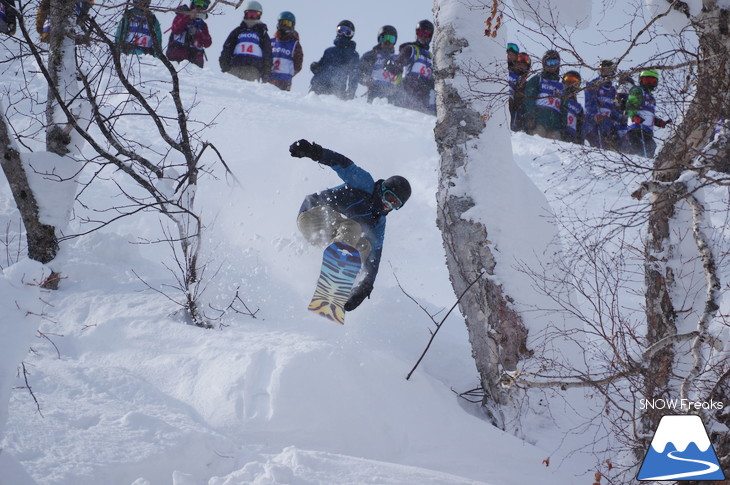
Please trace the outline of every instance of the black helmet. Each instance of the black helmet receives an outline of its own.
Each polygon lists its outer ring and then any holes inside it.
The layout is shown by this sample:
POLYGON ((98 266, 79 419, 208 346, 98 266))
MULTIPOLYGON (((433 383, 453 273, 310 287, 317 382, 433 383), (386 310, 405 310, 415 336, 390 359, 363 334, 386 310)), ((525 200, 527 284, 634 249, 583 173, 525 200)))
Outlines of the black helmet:
POLYGON ((546 51, 542 58, 543 62, 549 59, 556 59, 560 60, 560 56, 558 52, 555 50, 550 50, 546 51))
POLYGON ((340 37, 352 38, 355 33, 355 26, 351 21, 347 20, 342 20, 337 26, 337 36, 340 37))
POLYGON ((379 29, 377 37, 377 41, 380 42, 382 41, 381 38, 384 35, 391 35, 395 37, 397 39, 398 34, 397 33, 397 29, 393 26, 389 25, 385 25, 379 29))
POLYGON ((399 200, 401 204, 394 209, 399 209, 410 198, 411 192, 411 187, 406 178, 396 175, 390 177, 382 182, 382 190, 384 194, 388 191, 392 192, 399 200))
POLYGON ((431 21, 427 20, 422 20, 417 23, 417 25, 416 30, 420 29, 432 32, 433 34, 434 30, 434 25, 431 21))

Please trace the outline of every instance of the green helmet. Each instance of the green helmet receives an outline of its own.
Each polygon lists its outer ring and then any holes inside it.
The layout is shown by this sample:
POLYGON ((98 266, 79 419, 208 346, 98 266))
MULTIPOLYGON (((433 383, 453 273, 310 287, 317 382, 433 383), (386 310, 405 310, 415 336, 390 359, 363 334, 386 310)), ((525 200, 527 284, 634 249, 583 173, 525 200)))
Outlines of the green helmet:
POLYGON ((246 3, 244 7, 244 11, 256 11, 262 13, 263 13, 263 9, 261 3, 255 0, 251 0, 246 3))
POLYGON ((294 14, 288 11, 284 11, 279 14, 278 21, 284 20, 288 20, 292 22, 292 24, 296 24, 296 19, 294 14))
POLYGON ((659 75, 657 71, 652 69, 648 70, 645 70, 641 72, 639 77, 652 77, 658 79, 659 75))

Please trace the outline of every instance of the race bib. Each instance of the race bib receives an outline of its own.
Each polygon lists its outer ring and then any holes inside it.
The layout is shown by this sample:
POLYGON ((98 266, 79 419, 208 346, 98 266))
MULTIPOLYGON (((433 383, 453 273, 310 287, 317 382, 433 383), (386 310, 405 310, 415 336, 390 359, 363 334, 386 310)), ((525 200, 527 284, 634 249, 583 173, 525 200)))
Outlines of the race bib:
POLYGON ((273 62, 272 71, 278 73, 285 74, 293 76, 295 71, 294 64, 293 60, 284 58, 275 58, 273 62))
POLYGON ((237 55, 242 55, 255 57, 259 58, 263 58, 263 52, 259 44, 251 42, 244 41, 239 43, 236 47, 234 53, 237 55))

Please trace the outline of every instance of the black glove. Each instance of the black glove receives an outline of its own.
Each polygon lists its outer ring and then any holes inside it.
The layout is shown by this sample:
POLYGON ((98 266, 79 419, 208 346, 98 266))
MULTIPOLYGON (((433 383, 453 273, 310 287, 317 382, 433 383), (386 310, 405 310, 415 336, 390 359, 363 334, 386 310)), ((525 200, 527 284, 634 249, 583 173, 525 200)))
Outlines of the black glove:
POLYGON ((306 157, 313 159, 311 160, 319 161, 322 155, 322 147, 315 143, 311 143, 305 139, 301 139, 290 145, 289 149, 291 156, 299 158, 306 157))
POLYGON ((355 309, 363 302, 365 298, 369 297, 373 289, 373 285, 366 283, 356 289, 350 296, 350 297, 344 306, 345 311, 351 311, 355 309))

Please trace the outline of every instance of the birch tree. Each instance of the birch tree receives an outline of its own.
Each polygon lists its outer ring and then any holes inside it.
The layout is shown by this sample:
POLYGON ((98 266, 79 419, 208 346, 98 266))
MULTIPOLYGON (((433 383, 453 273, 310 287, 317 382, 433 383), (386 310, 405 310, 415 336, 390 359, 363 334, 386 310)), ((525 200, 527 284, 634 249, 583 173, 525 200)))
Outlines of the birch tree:
MULTIPOLYGON (((728 115, 730 111, 730 43, 727 1, 649 1, 652 11, 643 24, 641 15, 626 12, 627 49, 618 51, 618 59, 631 58, 635 47, 664 37, 671 46, 652 58, 640 59, 623 68, 630 74, 647 68, 660 69, 669 94, 665 99, 678 119, 648 171, 645 163, 622 155, 575 151, 578 163, 602 164, 602 174, 618 178, 628 173, 647 178, 631 194, 642 202, 605 215, 601 222, 618 248, 630 248, 632 243, 620 239, 621 228, 640 225, 645 229, 644 274, 645 322, 629 322, 621 313, 626 308, 618 262, 596 252, 607 239, 592 244, 580 234, 573 234, 581 263, 577 266, 561 257, 574 292, 597 306, 593 309, 582 308, 555 288, 569 279, 533 271, 533 281, 565 311, 582 321, 585 341, 602 342, 607 360, 593 361, 587 369, 554 368, 545 372, 517 375, 511 382, 527 388, 593 387, 609 398, 617 413, 611 417, 613 438, 634 452, 634 459, 641 459, 664 411, 638 408, 639 399, 684 399, 702 402, 719 401, 728 395, 730 368, 727 351, 727 308, 723 307, 728 275, 726 260, 729 246, 723 223, 730 213, 727 197, 722 205, 707 205, 718 189, 728 185, 728 115), (664 20, 672 18, 674 31, 659 33, 664 20), (697 38, 697 47, 685 41, 691 33, 697 38), (684 19, 684 27, 676 27, 678 16, 684 19), (600 319, 599 307, 607 309, 600 319), (594 281, 580 281, 590 275, 594 281)), ((492 415, 509 413, 509 393, 497 377, 512 369, 528 369, 532 360, 539 360, 536 336, 525 313, 520 313, 521 292, 510 292, 501 281, 500 269, 514 264, 495 248, 494 240, 502 228, 473 216, 482 190, 489 190, 489 178, 476 167, 509 162, 489 158, 488 153, 502 154, 495 136, 510 137, 504 129, 500 134, 500 112, 506 99, 506 73, 490 63, 493 57, 501 61, 504 54, 479 44, 478 35, 489 34, 505 45, 497 26, 518 23, 523 30, 561 51, 570 53, 579 67, 594 69, 557 19, 557 11, 547 3, 514 0, 522 15, 515 14, 517 7, 498 1, 465 2, 436 1, 435 71, 437 76, 438 122, 435 135, 442 158, 438 218, 444 237, 451 280, 458 295, 474 277, 485 280, 462 305, 477 366, 492 415), (487 29, 469 19, 487 19, 487 29), (488 151, 481 142, 488 137, 492 143, 488 151)), ((730 464, 727 411, 703 410, 702 414, 723 468, 730 464)), ((549 254, 540 261, 548 265, 549 254)), ((596 2, 601 9, 609 2, 596 2)))

